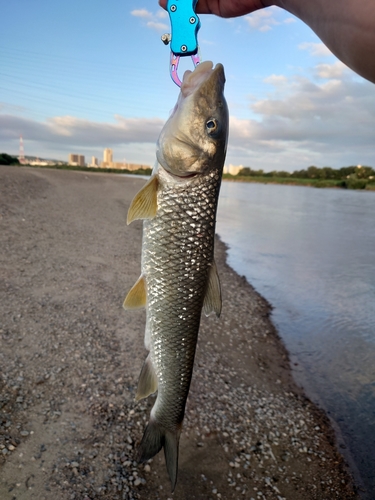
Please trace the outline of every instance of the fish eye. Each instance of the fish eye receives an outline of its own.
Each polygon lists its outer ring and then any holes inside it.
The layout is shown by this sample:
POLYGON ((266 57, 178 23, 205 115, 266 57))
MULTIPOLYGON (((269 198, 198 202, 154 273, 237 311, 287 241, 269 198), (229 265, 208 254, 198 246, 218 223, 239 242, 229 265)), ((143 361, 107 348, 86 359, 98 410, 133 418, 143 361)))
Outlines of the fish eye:
POLYGON ((219 126, 218 121, 214 118, 210 118, 206 123, 206 129, 208 134, 212 135, 218 132, 219 126))

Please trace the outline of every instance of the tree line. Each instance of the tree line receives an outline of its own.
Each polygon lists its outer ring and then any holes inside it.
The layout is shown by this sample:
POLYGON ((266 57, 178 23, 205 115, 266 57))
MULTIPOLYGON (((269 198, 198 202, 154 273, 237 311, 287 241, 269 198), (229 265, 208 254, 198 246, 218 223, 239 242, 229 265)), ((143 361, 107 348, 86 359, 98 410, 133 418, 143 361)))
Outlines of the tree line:
POLYGON ((298 170, 291 173, 286 171, 277 171, 265 172, 262 170, 254 170, 249 167, 245 167, 240 170, 238 174, 240 176, 263 177, 268 178, 272 177, 277 178, 305 179, 326 180, 339 180, 354 179, 371 180, 375 179, 375 171, 372 167, 366 166, 353 166, 343 167, 339 169, 334 169, 330 167, 324 167, 320 168, 315 166, 311 166, 306 169, 298 170))
POLYGON ((0 153, 0 165, 15 165, 19 164, 19 160, 17 158, 10 155, 6 153, 0 153))

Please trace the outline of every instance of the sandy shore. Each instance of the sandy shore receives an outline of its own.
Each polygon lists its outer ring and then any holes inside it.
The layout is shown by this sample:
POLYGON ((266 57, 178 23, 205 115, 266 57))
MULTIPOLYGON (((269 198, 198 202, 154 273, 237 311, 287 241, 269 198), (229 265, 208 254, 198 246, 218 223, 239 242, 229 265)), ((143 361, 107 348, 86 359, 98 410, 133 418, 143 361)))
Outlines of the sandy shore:
MULTIPOLYGON (((134 396, 139 372, 146 354, 143 343, 145 313, 141 311, 127 312, 122 309, 123 298, 139 276, 142 226, 139 221, 126 227, 126 216, 129 203, 144 181, 140 179, 113 175, 8 167, 0 167, 0 346, 0 499, 5 500, 172 499, 162 453, 148 464, 139 466, 133 461, 135 449, 142 435, 154 398, 135 405, 134 396)), ((292 380, 287 353, 269 319, 270 307, 245 280, 227 266, 225 245, 217 241, 216 258, 223 289, 223 311, 221 319, 203 317, 192 385, 188 401, 180 447, 179 479, 173 499, 284 499, 293 500, 358 498, 342 458, 335 448, 334 434, 326 417, 304 395, 292 380)))

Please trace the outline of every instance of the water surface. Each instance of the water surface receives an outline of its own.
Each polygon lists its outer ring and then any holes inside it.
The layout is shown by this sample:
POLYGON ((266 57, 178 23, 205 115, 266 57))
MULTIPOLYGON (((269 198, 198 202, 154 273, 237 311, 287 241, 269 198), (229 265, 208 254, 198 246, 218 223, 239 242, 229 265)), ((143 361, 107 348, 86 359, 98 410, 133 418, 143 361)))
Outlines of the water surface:
POLYGON ((221 191, 218 215, 217 232, 229 246, 229 264, 240 274, 245 275, 248 280, 274 307, 272 318, 291 355, 296 380, 304 387, 308 395, 322 406, 338 425, 348 449, 353 458, 368 492, 367 498, 375 499, 375 193, 332 189, 320 189, 303 187, 224 182, 221 191))

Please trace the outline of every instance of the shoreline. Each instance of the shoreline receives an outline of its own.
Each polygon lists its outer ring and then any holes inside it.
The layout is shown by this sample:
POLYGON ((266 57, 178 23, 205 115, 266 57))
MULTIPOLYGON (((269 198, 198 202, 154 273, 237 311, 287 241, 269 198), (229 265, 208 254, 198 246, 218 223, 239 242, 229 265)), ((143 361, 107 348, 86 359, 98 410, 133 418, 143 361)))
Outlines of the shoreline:
MULTIPOLYGON (((3 424, 0 428, 0 496, 3 500, 36 498, 43 500, 140 498, 167 500, 171 495, 162 452, 149 464, 136 466, 134 455, 154 398, 135 404, 134 398, 139 372, 146 354, 143 344, 144 311, 125 312, 121 306, 125 295, 138 277, 140 269, 141 221, 126 227, 127 207, 144 180, 78 171, 43 170, 32 168, 0 167, 0 220, 5 274, 2 287, 0 338, 2 342, 0 392, 3 397, 3 424)), ((202 318, 193 377, 181 439, 179 477, 173 499, 242 498, 297 499, 359 498, 344 460, 338 451, 334 431, 326 415, 308 399, 294 381, 286 348, 269 318, 272 306, 226 263, 226 245, 217 238, 215 254, 223 291, 223 312, 221 318, 202 318)))
POLYGON ((230 174, 224 174, 223 181, 234 182, 268 184, 286 186, 295 186, 325 189, 339 189, 353 191, 353 190, 358 191, 375 192, 375 183, 367 183, 366 185, 359 187, 354 187, 343 185, 343 181, 331 181, 319 180, 315 181, 307 180, 305 181, 297 179, 292 180, 283 178, 256 178, 240 176, 236 178, 238 176, 233 176, 230 174))
MULTIPOLYGON (((241 175, 223 174, 223 181, 234 182, 249 182, 261 184, 275 184, 283 186, 292 186, 313 187, 323 189, 343 189, 361 191, 375 191, 375 183, 370 179, 322 179, 278 177, 261 177, 245 175, 241 175)), ((30 165, 12 165, 13 167, 26 168, 65 170, 71 172, 89 172, 102 174, 131 175, 139 176, 150 175, 152 168, 140 169, 135 172, 131 170, 110 168, 82 167, 70 165, 50 165, 46 166, 30 165)))
MULTIPOLYGON (((314 179, 271 177, 242 176, 229 174, 223 174, 223 181, 280 185, 310 187, 324 189, 340 189, 362 191, 371 191, 375 192, 375 182, 367 182, 367 179, 355 179, 349 180, 343 179, 339 180, 325 179, 314 179)), ((25 168, 48 169, 71 171, 77 171, 104 174, 129 175, 142 176, 151 174, 152 168, 140 169, 133 173, 134 171, 123 169, 84 167, 68 165, 50 165, 46 166, 30 165, 13 165, 13 167, 25 168)))

